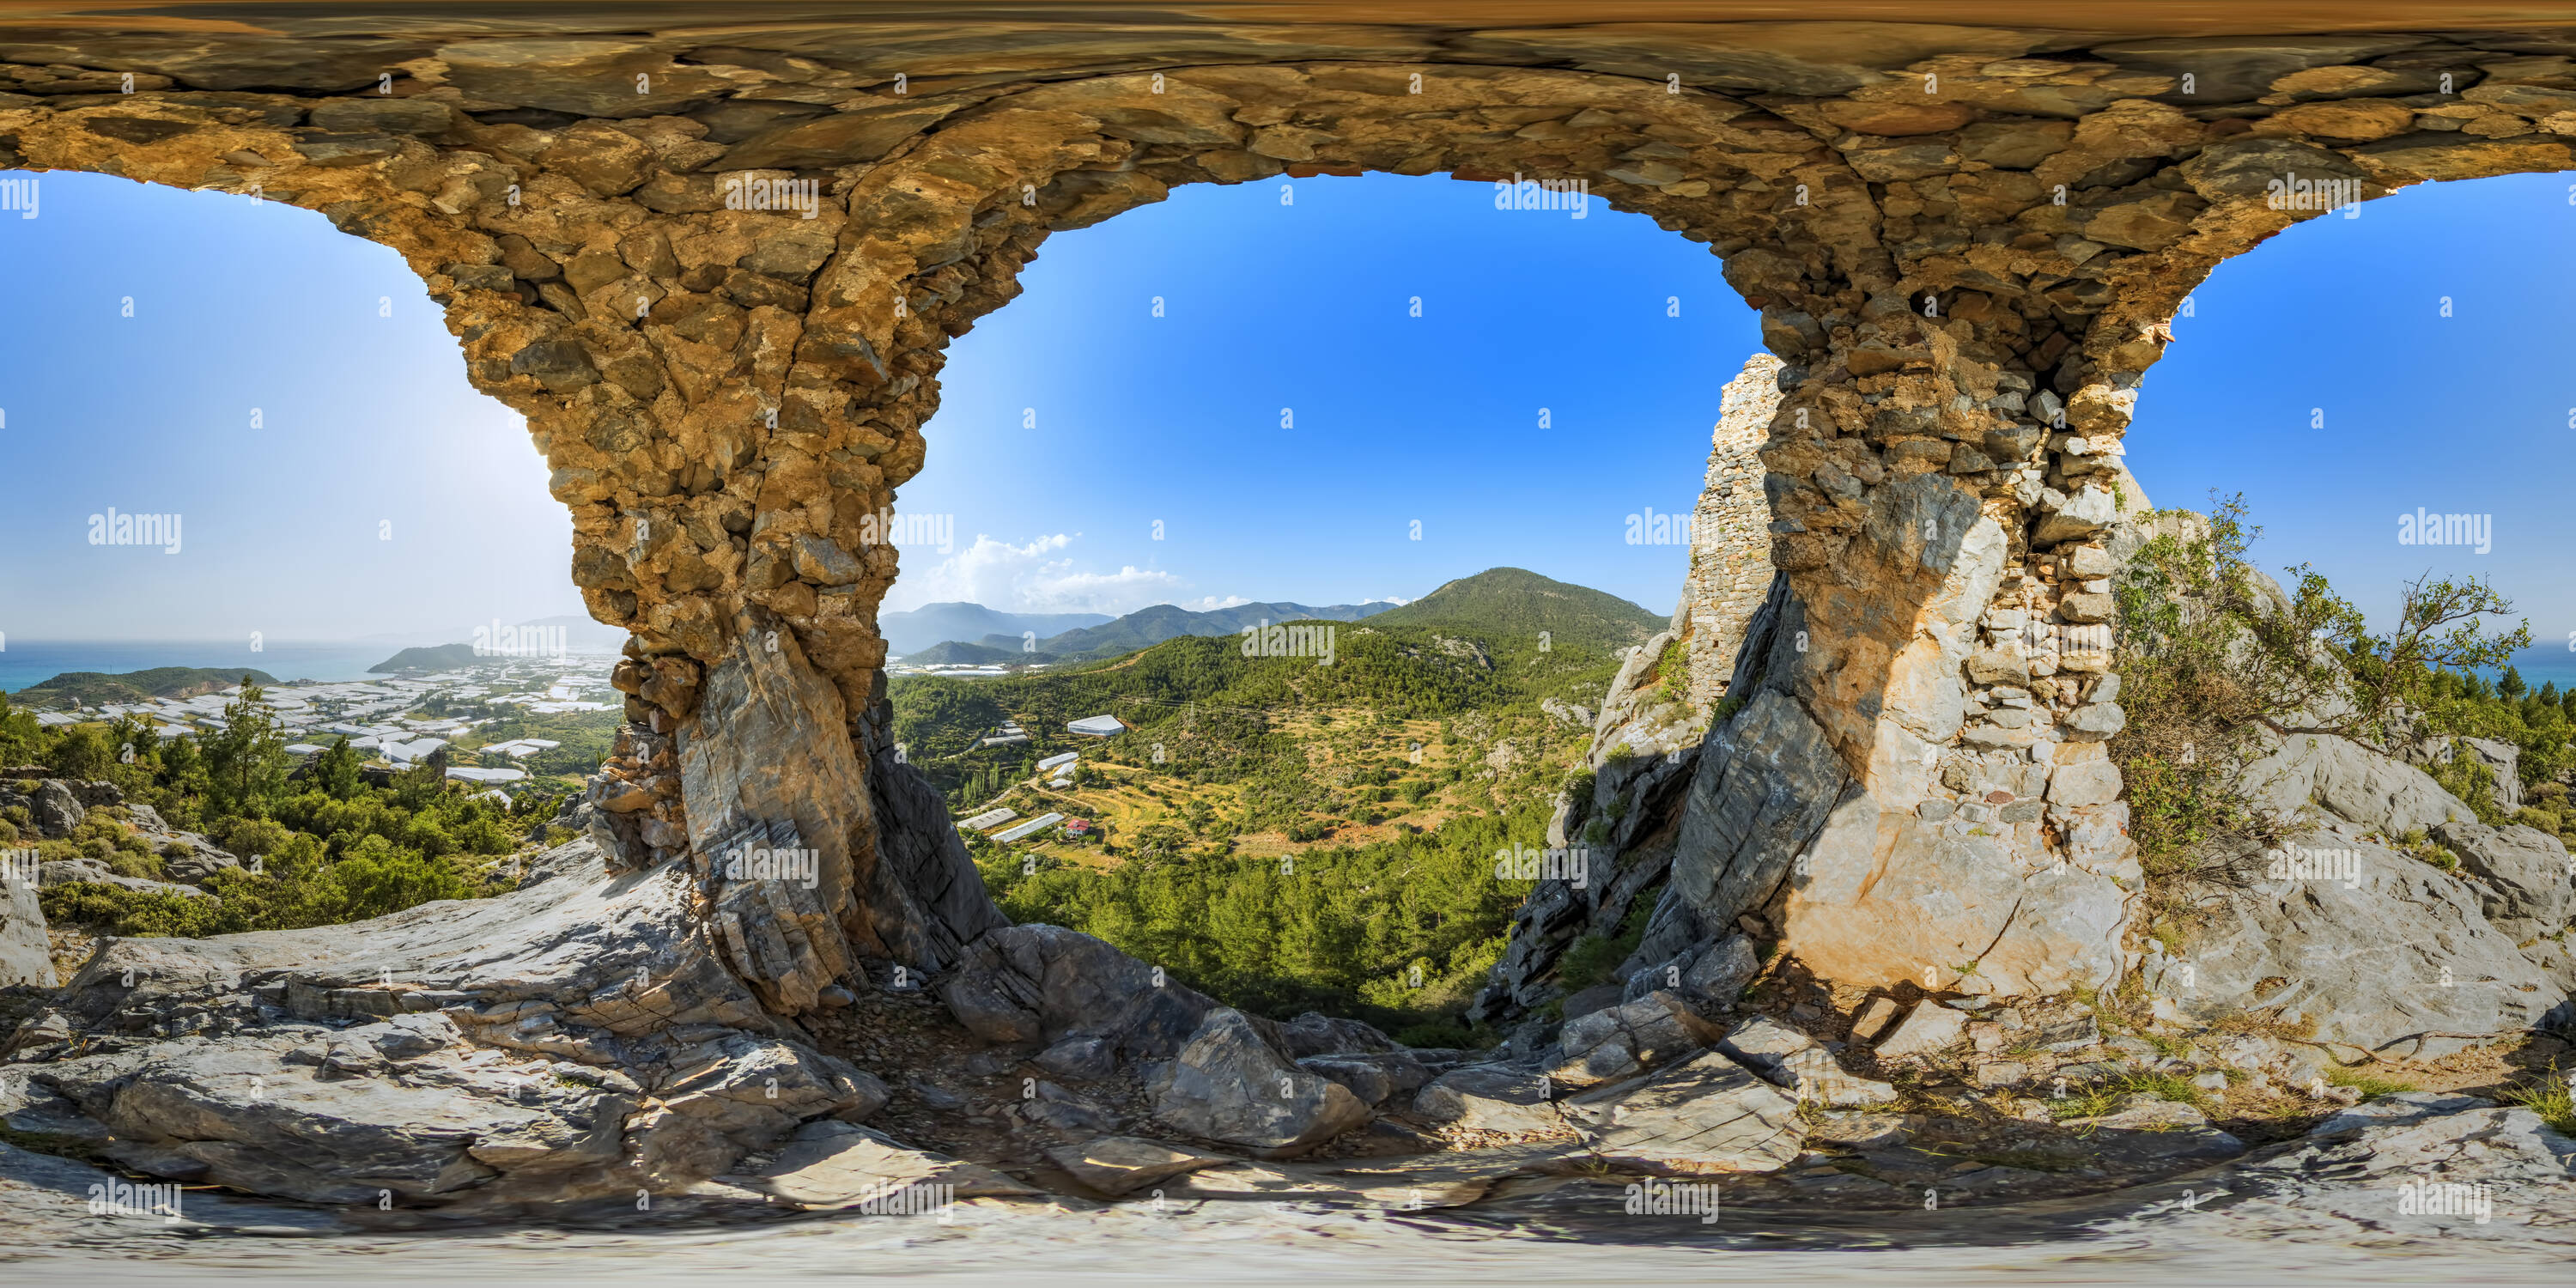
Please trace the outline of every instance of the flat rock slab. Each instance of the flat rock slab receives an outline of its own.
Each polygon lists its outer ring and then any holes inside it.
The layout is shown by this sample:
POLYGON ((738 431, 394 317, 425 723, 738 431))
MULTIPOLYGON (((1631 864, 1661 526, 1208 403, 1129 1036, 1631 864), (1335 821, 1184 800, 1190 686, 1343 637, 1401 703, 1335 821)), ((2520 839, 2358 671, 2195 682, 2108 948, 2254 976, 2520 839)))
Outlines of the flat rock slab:
POLYGON ((1446 1073, 1426 1084, 1414 1099, 1414 1110, 1420 1117, 1470 1130, 1515 1134, 1553 1130, 1564 1124, 1551 1098, 1551 1085, 1545 1074, 1497 1065, 1472 1065, 1446 1073))
POLYGON ((1113 1197, 1125 1195, 1167 1179, 1204 1168, 1232 1164, 1236 1160, 1135 1137, 1107 1137, 1079 1146, 1061 1146, 1046 1151, 1050 1159, 1086 1186, 1113 1197))
POLYGON ((1601 1089, 1565 1103, 1566 1119, 1585 1126, 1588 1146, 1603 1158, 1651 1169, 1687 1172, 1765 1172, 1780 1169, 1798 1156, 1804 1134, 1793 1099, 1717 1052, 1711 1052, 1652 1077, 1601 1089))
POLYGON ((982 1165, 904 1146, 882 1133, 851 1124, 828 1120, 805 1125, 769 1166, 753 1174, 723 1179, 805 1209, 836 1208, 882 1200, 909 1187, 949 1187, 943 1192, 955 1198, 1039 1195, 1041 1191, 982 1165))

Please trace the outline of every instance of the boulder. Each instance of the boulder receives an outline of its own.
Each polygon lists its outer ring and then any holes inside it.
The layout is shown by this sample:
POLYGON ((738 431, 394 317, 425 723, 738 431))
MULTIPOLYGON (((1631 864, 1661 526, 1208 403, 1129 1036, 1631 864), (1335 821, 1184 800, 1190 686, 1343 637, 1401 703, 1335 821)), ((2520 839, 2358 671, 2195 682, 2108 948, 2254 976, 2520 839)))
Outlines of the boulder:
POLYGON ((1549 1075, 1561 1084, 1582 1087, 1620 1079, 1656 1067, 1702 1049, 1718 1039, 1722 1031, 1699 1017, 1678 995, 1657 991, 1635 1001, 1582 1016, 1565 1024, 1557 1041, 1563 1055, 1549 1075))
POLYGON ((178 881, 199 885, 218 871, 238 871, 244 867, 240 858, 217 846, 200 834, 189 832, 164 832, 147 837, 162 854, 165 873, 178 881))
POLYGON ((1198 1137, 1245 1147, 1267 1157, 1294 1156, 1364 1123, 1370 1108, 1347 1087, 1290 1062, 1241 1012, 1225 1007, 1210 1011, 1198 1029, 1149 1086, 1158 1118, 1198 1137))
POLYGON ((2469 820, 2454 820, 2433 830, 2432 837, 2459 856, 2464 869, 2479 879, 2478 898, 2488 921, 2507 938, 2520 942, 2560 933, 2576 913, 2576 877, 2566 847, 2557 837, 2528 826, 2489 827, 2469 820))
POLYGON ((0 868, 0 988, 24 984, 47 988, 55 987, 58 980, 51 963, 47 923, 39 899, 39 882, 14 862, 0 868))
POLYGON ((1089 1188, 1116 1198, 1195 1170, 1229 1164, 1235 1160, 1134 1137, 1104 1137, 1080 1146, 1059 1146, 1045 1151, 1051 1160, 1089 1188))
POLYGON ((2282 741, 2244 770, 2241 779, 2260 805, 2278 815, 2293 818, 2323 812, 2387 837, 2399 837, 2415 829, 2430 829, 2454 820, 2476 821, 2473 812, 2420 769, 2377 754, 2346 739, 2327 735, 2303 735, 2282 741))
POLYGON ((1299 1058, 1331 1054, 1396 1052, 1402 1050, 1402 1045, 1375 1027, 1358 1020, 1327 1016, 1310 1010, 1280 1026, 1279 1035, 1282 1045, 1293 1056, 1299 1058))
POLYGON ((1467 1066, 1445 1073, 1426 1084, 1414 1099, 1413 1110, 1421 1118, 1454 1125, 1465 1130, 1513 1134, 1555 1130, 1564 1124, 1552 1100, 1552 1087, 1547 1077, 1534 1071, 1493 1064, 1467 1066))
POLYGON ((31 819, 40 836, 46 839, 66 839, 86 818, 87 810, 62 780, 48 779, 40 781, 28 799, 31 819))
POLYGON ((1937 1054, 1954 1045, 1964 1037, 1966 1017, 1959 1012, 1926 1000, 1920 1004, 1877 1045, 1876 1051, 1881 1059, 1918 1058, 1937 1054))
POLYGON ((2248 1163, 2248 1172, 2268 1188, 2345 1215, 2367 1229, 2524 1243, 2554 1213, 2562 1210, 2576 1172, 2576 1140, 2553 1129, 2531 1109, 2451 1093, 2407 1092, 2383 1096, 2334 1113, 2290 1147, 2248 1163), (2465 1206, 2425 1201, 2437 1195, 2464 1196, 2472 1200, 2465 1206))
POLYGON ((726 926, 733 966, 758 990, 767 1009, 791 1016, 816 1007, 818 990, 850 974, 857 948, 929 971, 938 966, 896 931, 910 909, 866 904, 864 859, 857 851, 874 819, 865 777, 846 729, 840 694, 807 664, 792 631, 756 612, 744 621, 729 653, 706 673, 702 694, 680 744, 681 784, 689 827, 688 848, 710 865, 723 865, 736 849, 784 847, 812 855, 813 883, 733 879, 718 885, 718 926, 726 926))
POLYGON ((1091 936, 1059 927, 1031 924, 993 929, 966 946, 957 967, 938 986, 943 1001, 967 1029, 987 1042, 1007 1046, 1051 1046, 1072 1035, 1104 1039, 1127 1060, 1166 1059, 1194 1036, 1217 1003, 1091 936))
POLYGON ((1297 1060, 1298 1066, 1344 1086, 1367 1105, 1375 1109, 1397 1095, 1409 1098, 1433 1077, 1429 1069, 1411 1055, 1401 1051, 1310 1056, 1297 1060))
POLYGON ((1717 1044, 1718 1050, 1769 1080, 1781 1086, 1795 1087, 1798 1079, 1789 1062, 1801 1052, 1816 1049, 1816 1043, 1806 1035, 1768 1016, 1756 1015, 1728 1032, 1717 1044))
POLYGON ((1594 1154, 1618 1164, 1680 1172, 1766 1172, 1780 1169, 1798 1156, 1804 1134, 1795 1101, 1714 1050, 1647 1078, 1601 1088, 1565 1102, 1563 1114, 1583 1132, 1594 1154))
POLYGON ((75 883, 105 884, 140 893, 156 893, 188 898, 213 897, 195 886, 124 876, 114 872, 97 859, 81 858, 45 862, 39 866, 39 886, 43 888, 75 883))
POLYGON ((1739 932, 1630 975, 1622 999, 1632 1003, 1659 989, 1682 997, 1704 1013, 1731 1008, 1760 969, 1762 963, 1750 937, 1739 932))

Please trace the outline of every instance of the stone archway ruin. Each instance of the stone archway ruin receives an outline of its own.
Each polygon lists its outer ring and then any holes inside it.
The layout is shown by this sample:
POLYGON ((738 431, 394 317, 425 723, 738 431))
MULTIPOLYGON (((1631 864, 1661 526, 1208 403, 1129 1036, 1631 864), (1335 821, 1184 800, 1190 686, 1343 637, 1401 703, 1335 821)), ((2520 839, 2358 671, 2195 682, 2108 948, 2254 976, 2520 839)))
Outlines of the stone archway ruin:
POLYGON ((284 199, 401 252, 445 308, 475 386, 523 413, 575 523, 572 573, 594 615, 635 635, 619 677, 631 723, 594 795, 613 869, 709 859, 744 839, 819 849, 824 878, 809 895, 714 880, 703 916, 768 1013, 793 1019, 864 958, 936 973, 999 924, 932 793, 892 760, 876 609, 897 568, 879 525, 924 459, 945 343, 1006 302, 1042 241, 1197 182, 1241 183, 1365 171, 1585 181, 1595 196, 1711 246, 1784 366, 1763 460, 1777 581, 1740 654, 1722 772, 1700 775, 1709 824, 1682 838, 1673 917, 1716 928, 1769 901, 1818 973, 1866 986, 1951 966, 1969 938, 1995 991, 2043 993, 2115 980, 2133 961, 2121 933, 2137 870, 2104 741, 2122 722, 2100 635, 2126 478, 2119 442, 2179 301, 2215 264, 2300 219, 2413 182, 2576 167, 2576 30, 2174 32, 2103 14, 2104 31, 1786 21, 1572 25, 1503 30, 1356 22, 1248 26, 1186 16, 1094 30, 1073 22, 983 26, 802 13, 698 29, 455 23, 424 37, 339 35, 343 27, 171 31, 12 15, 0 32, 0 161, 284 199), (1973 839, 1933 826, 1964 808, 1993 811, 1973 839))

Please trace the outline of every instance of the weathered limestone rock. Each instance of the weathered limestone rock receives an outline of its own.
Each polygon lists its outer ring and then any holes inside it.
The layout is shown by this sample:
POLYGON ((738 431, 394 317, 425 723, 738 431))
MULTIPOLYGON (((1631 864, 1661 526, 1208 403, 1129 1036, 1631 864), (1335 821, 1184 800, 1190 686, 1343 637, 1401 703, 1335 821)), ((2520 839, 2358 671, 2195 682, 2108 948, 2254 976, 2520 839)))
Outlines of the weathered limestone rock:
POLYGON ((887 1101, 875 1079, 811 1048, 726 969, 696 916, 688 871, 679 865, 613 877, 585 839, 546 853, 517 892, 484 900, 436 902, 356 925, 189 940, 109 939, 67 987, 62 1016, 28 1022, 80 1037, 80 1050, 37 1032, 33 1054, 56 1053, 32 1075, 132 1148, 122 1162, 148 1174, 325 1202, 375 1202, 381 1188, 404 1203, 474 1210, 539 1209, 638 1189, 672 1193, 716 1175, 817 1117, 864 1117, 887 1101))
POLYGON ((1630 974, 1622 1001, 1633 1002, 1659 989, 1682 997, 1704 1014, 1731 1009, 1761 968, 1762 962, 1750 937, 1739 933, 1630 974))
POLYGON ((39 901, 39 878, 14 860, 0 867, 0 987, 22 984, 51 988, 59 982, 51 963, 47 923, 39 901))
POLYGON ((1877 1052, 1883 1058, 1922 1057, 1936 1055, 1958 1042, 1964 1036, 1966 1017, 1958 1011, 1927 1001, 1920 1004, 1886 1037, 1877 1044, 1877 1052))
POLYGON ((1301 1014, 1279 1027, 1279 1039, 1288 1053, 1295 1057, 1364 1053, 1400 1053, 1404 1049, 1394 1039, 1365 1022, 1310 1011, 1301 1014))
POLYGON ((2458 856, 2464 870, 2478 880, 2480 906, 2490 924, 2509 940, 2520 942, 2563 932, 2576 912, 2576 864, 2570 864, 2567 848, 2557 837, 2530 827, 2510 824, 2497 829, 2461 819, 2435 827, 2431 836, 2458 856))
POLYGON ((1513 1134, 1547 1131, 1560 1127, 1563 1121, 1551 1099, 1550 1079, 1536 1072, 1500 1065, 1468 1065, 1441 1075, 1424 1086, 1414 1099, 1413 1112, 1430 1121, 1455 1124, 1460 1129, 1513 1134))
POLYGON ((1715 1051, 1647 1078, 1603 1088, 1565 1102, 1566 1119, 1583 1125, 1588 1146, 1599 1156, 1621 1164, 1675 1172, 1765 1172, 1779 1169, 1797 1157, 1804 1134, 1794 1101, 1715 1051))
POLYGON ((2528 1238, 2576 1173, 2576 1141, 2553 1130, 2527 1107, 2502 1107, 2471 1096, 2408 1091, 2381 1097, 2339 1112, 2310 1130, 2292 1149, 2249 1163, 2253 1174, 2292 1201, 2320 1206, 2379 1229, 2454 1239, 2518 1240, 2528 1238), (2485 1194, 2485 1204, 2439 1202, 2444 1185, 2461 1185, 2463 1195, 2485 1194), (2324 1178, 2352 1178, 2338 1185, 2324 1178))
POLYGON ((2315 1022, 2315 1037, 2394 1055, 2436 1057, 2478 1043, 2478 1035, 2509 1033, 2576 1010, 2564 989, 2489 924, 2469 883, 2419 860, 2345 834, 2314 834, 2297 840, 2305 848, 2344 851, 2355 857, 2358 880, 2308 879, 2266 881, 2228 896, 2211 909, 2212 918, 2181 958, 2150 956, 2143 967, 2145 983, 2161 1014, 2205 1022, 2240 1010, 2315 1022))
POLYGON ((891 1207, 903 1203, 908 1193, 929 1195, 944 1185, 948 1198, 1035 1195, 1038 1191, 990 1168, 901 1145, 885 1133, 846 1122, 826 1119, 805 1124, 769 1165, 750 1175, 723 1178, 808 1210, 848 1207, 873 1200, 891 1207))
POLYGON ((1091 936, 1053 926, 1019 925, 994 929, 967 946, 958 967, 938 984, 942 998, 959 1021, 977 1036, 996 1045, 1042 1047, 1076 1036, 1106 1039, 1127 1061, 1168 1059, 1196 1035, 1217 1004, 1091 936))
POLYGON ((1122 1196, 1193 1171, 1231 1164, 1235 1160, 1134 1137, 1106 1137, 1081 1146, 1061 1146, 1047 1150, 1048 1157, 1064 1170, 1094 1190, 1113 1197, 1122 1196))
POLYGON ((1349 1053, 1300 1057, 1295 1061, 1300 1068, 1341 1085, 1373 1110, 1400 1096, 1409 1103, 1412 1096, 1433 1076, 1429 1068, 1407 1052, 1393 1051, 1369 1053, 1349 1053))
POLYGON ((39 782, 27 801, 31 816, 40 836, 49 839, 64 839, 86 819, 86 809, 63 781, 48 779, 39 782))
POLYGON ((1567 1022, 1559 1037, 1561 1060, 1548 1074, 1556 1081, 1575 1088, 1621 1079, 1651 1069, 1708 1046, 1720 1036, 1720 1030, 1701 1018, 1679 996, 1658 991, 1623 1005, 1603 1009, 1567 1022))
POLYGON ((1346 1086, 1288 1061, 1241 1012, 1226 1007, 1209 1011, 1202 1025, 1156 1078, 1151 1088, 1158 1117, 1195 1136, 1245 1147, 1267 1157, 1293 1157, 1367 1121, 1370 1108, 1346 1086))

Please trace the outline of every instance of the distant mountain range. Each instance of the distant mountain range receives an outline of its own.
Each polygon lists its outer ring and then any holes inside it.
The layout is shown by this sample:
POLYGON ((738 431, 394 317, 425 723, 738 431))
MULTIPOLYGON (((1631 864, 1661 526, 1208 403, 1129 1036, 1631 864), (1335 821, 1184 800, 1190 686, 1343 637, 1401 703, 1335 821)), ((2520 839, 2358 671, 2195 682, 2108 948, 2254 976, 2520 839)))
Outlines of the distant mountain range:
POLYGON ((1009 637, 1014 651, 1021 645, 1023 632, 1033 632, 1043 639, 1069 630, 1103 625, 1113 620, 1110 615, 1092 613, 1030 614, 999 612, 974 603, 944 602, 925 605, 919 609, 879 613, 879 629, 891 652, 906 657, 943 642, 970 642, 996 635, 1009 637))
MULTIPOLYGON (((1047 635, 1028 624, 1019 629, 1037 635, 1033 650, 1028 635, 994 630, 972 638, 950 638, 910 651, 895 648, 908 662, 922 665, 1024 663, 1119 656, 1177 637, 1228 635, 1257 623, 1302 620, 1358 621, 1396 607, 1387 603, 1315 607, 1287 602, 1246 604, 1206 611, 1191 611, 1170 604, 1154 605, 1114 619, 1104 617, 1047 635)), ((973 621, 975 613, 1010 618, 972 604, 943 604, 925 608, 953 610, 948 619, 957 622, 973 621)))
MULTIPOLYGON (((1230 635, 1259 623, 1318 620, 1432 627, 1485 637, 1548 633, 1551 641, 1614 650, 1641 643, 1667 624, 1666 619, 1607 593, 1557 581, 1523 569, 1497 568, 1453 581, 1412 604, 1379 603, 1317 607, 1289 602, 1254 603, 1197 612, 1166 604, 1048 634, 1029 624, 1017 628, 1038 637, 996 630, 971 637, 951 637, 895 651, 916 665, 1036 663, 1116 657, 1178 637, 1230 635)), ((949 627, 1016 616, 961 603, 933 605, 907 616, 904 630, 916 630, 921 616, 936 612, 949 627)), ((1017 614, 1016 620, 1033 623, 1037 618, 1017 614)), ((898 628, 887 627, 890 643, 898 628)))

